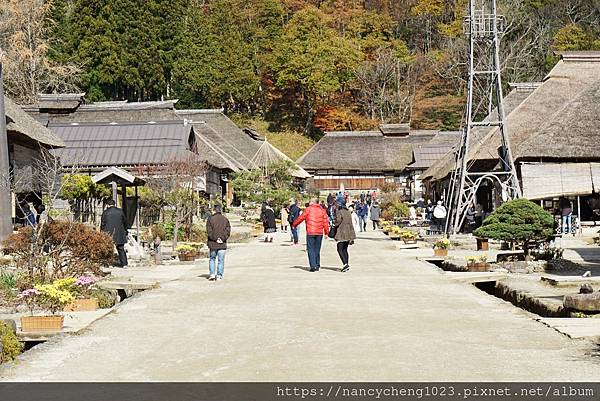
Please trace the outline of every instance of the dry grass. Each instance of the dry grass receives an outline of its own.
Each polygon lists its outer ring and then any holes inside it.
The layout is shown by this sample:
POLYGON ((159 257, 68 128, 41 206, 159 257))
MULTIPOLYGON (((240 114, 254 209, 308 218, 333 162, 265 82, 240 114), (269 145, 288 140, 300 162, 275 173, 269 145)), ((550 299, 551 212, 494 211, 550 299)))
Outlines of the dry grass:
POLYGON ((255 130, 261 135, 266 137, 269 142, 293 160, 297 160, 314 145, 314 141, 304 135, 300 132, 289 130, 274 132, 270 131, 268 122, 259 117, 251 117, 239 115, 231 115, 230 117, 239 127, 249 127, 255 130))

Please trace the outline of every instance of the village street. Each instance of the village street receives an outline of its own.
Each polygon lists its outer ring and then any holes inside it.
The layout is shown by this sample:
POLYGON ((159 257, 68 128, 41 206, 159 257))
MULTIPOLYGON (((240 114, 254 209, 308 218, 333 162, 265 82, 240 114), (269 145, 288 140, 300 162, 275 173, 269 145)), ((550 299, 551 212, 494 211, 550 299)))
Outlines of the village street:
POLYGON ((593 344, 585 341, 574 341, 535 321, 526 313, 467 284, 454 282, 434 268, 398 250, 380 233, 368 232, 350 250, 352 271, 342 274, 333 241, 324 242, 321 272, 308 273, 305 248, 290 248, 287 235, 278 233, 275 244, 252 243, 233 246, 227 253, 225 280, 216 283, 206 280, 207 268, 204 261, 190 269, 178 280, 163 284, 160 289, 145 292, 121 304, 114 313, 97 322, 83 335, 53 340, 24 354, 19 361, 0 370, 2 380, 33 381, 413 381, 419 380, 480 381, 596 381, 600 379, 600 359, 593 344))

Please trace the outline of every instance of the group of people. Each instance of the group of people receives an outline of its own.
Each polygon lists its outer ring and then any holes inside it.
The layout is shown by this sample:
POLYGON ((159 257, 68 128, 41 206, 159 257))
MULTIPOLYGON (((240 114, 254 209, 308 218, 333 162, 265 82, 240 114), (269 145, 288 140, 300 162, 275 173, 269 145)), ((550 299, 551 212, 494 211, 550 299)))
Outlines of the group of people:
MULTIPOLYGON (((304 210, 300 209, 297 200, 290 199, 289 204, 282 207, 279 215, 281 220, 280 227, 281 231, 287 232, 289 226, 291 246, 295 247, 299 246, 298 228, 304 222, 306 231, 306 242, 310 272, 316 272, 321 268, 320 253, 324 235, 336 240, 338 253, 342 262, 342 272, 350 271, 348 247, 355 240, 357 231, 366 231, 366 217, 370 216, 375 230, 378 226, 380 217, 380 209, 377 202, 372 202, 373 195, 363 195, 363 199, 357 199, 354 206, 347 206, 348 196, 340 192, 335 197, 332 193, 327 199, 327 203, 314 199, 307 203, 304 210), (369 209, 366 202, 367 198, 371 204, 369 209)), ((273 243, 274 235, 277 230, 276 214, 270 202, 263 202, 260 216, 264 231, 264 242, 273 243)))
POLYGON ((356 238, 356 234, 351 213, 346 206, 346 200, 342 197, 338 197, 335 202, 335 210, 333 210, 333 220, 329 208, 325 208, 315 199, 311 200, 308 207, 291 223, 292 229, 297 229, 298 225, 304 222, 306 227, 306 240, 310 273, 319 271, 321 267, 320 258, 320 253, 324 234, 337 242, 337 251, 342 263, 342 272, 350 271, 348 247, 356 238))

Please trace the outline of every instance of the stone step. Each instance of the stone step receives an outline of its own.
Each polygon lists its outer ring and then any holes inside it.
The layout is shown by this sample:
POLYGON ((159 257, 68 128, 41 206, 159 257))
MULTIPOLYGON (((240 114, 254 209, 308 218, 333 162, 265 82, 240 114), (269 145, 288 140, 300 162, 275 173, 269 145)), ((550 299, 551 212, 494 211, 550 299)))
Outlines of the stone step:
POLYGON ((600 338, 600 319, 594 318, 541 318, 536 320, 574 339, 591 339, 595 340, 600 338))
POLYGON ((596 285, 600 285, 600 277, 592 277, 570 276, 544 275, 540 278, 542 282, 558 287, 580 286, 583 284, 589 284, 593 286, 596 285))

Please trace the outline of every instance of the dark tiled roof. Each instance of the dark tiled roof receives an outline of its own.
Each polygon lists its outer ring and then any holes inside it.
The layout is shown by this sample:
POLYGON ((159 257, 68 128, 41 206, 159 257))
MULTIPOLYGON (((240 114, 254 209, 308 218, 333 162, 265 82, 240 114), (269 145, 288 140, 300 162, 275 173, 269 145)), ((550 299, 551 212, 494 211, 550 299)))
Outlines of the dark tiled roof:
POLYGON ((54 124, 49 127, 64 140, 67 148, 55 150, 64 166, 94 167, 148 165, 161 165, 173 160, 194 156, 189 147, 190 137, 193 133, 192 126, 183 124, 180 120, 175 122, 147 123, 88 123, 54 124))

